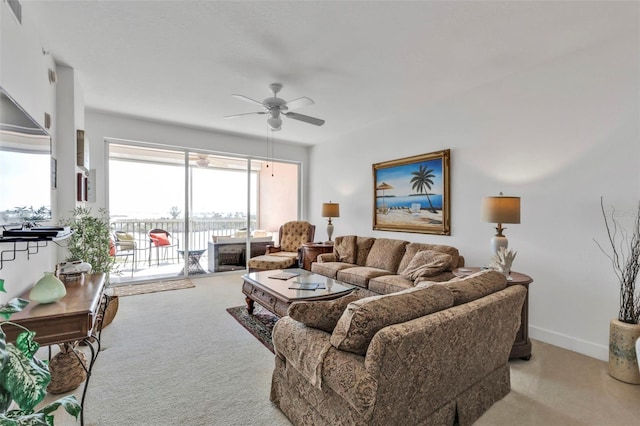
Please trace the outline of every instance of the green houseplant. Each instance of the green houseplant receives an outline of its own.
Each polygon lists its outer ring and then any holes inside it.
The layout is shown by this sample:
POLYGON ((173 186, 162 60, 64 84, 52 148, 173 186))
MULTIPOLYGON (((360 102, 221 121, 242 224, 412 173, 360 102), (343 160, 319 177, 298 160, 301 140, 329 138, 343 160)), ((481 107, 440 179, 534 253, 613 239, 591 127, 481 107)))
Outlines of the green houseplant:
MULTIPOLYGON (((35 408, 46 395, 46 389, 51 379, 47 365, 34 356, 40 345, 34 341, 35 333, 25 329, 18 335, 15 345, 6 341, 6 336, 2 330, 2 325, 9 324, 24 328, 7 320, 12 314, 21 311, 30 301, 16 298, 0 306, 0 317, 4 320, 0 321, 0 424, 10 426, 36 425, 53 426, 54 422, 53 412, 62 407, 77 419, 81 409, 76 397, 72 395, 61 398, 42 407, 36 412, 35 408), (18 408, 11 409, 13 402, 18 408)), ((5 292, 4 281, 0 279, 0 291, 5 292)))
POLYGON ((110 273, 115 261, 113 256, 110 255, 110 239, 111 237, 108 212, 104 209, 100 209, 98 215, 93 215, 90 208, 82 207, 77 207, 73 212, 72 217, 63 221, 63 225, 68 226, 74 231, 68 241, 67 249, 69 253, 67 260, 81 260, 90 264, 93 272, 101 272, 110 273))
POLYGON ((640 384, 640 375, 635 348, 635 342, 640 336, 640 293, 635 285, 640 271, 640 201, 630 229, 625 229, 620 220, 616 210, 612 208, 609 215, 605 210, 603 199, 601 197, 601 208, 611 249, 607 250, 596 241, 600 249, 610 260, 615 274, 619 282, 620 296, 620 307, 617 319, 612 320, 610 324, 609 351, 609 374, 615 378, 628 383, 640 384))

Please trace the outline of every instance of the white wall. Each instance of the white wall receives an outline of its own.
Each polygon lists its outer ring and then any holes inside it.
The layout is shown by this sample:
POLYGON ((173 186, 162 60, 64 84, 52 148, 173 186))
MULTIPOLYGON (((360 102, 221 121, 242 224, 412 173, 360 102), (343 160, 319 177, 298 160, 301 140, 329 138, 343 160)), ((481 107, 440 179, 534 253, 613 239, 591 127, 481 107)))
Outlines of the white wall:
MULTIPOLYGON (((23 16, 22 25, 19 25, 9 8, 7 3, 3 1, 0 5, 0 84, 29 114, 34 119, 44 128, 44 112, 50 113, 54 120, 49 132, 52 136, 52 151, 55 156, 57 146, 55 121, 56 113, 55 96, 56 86, 49 83, 48 68, 55 69, 55 63, 49 54, 43 54, 43 48, 35 30, 35 24, 28 15, 23 16)), ((6 293, 0 293, 0 303, 4 303, 11 298, 17 296, 29 288, 42 276, 44 271, 54 271, 56 259, 56 251, 52 243, 48 243, 48 247, 39 249, 37 254, 28 255, 24 251, 16 253, 15 261, 3 262, 3 267, 0 271, 0 278, 5 280, 6 293)), ((3 182, 2 184, 24 185, 25 190, 29 190, 29 182, 3 182)), ((13 247, 13 243, 0 243, 0 251, 9 250, 13 247)), ((52 191, 52 212, 55 216, 56 202, 56 191, 52 191)), ((26 243, 18 243, 16 249, 26 250, 26 243)), ((12 258, 11 253, 4 253, 3 259, 12 258)))
MULTIPOLYGON (((172 124, 123 116, 94 110, 87 110, 86 117, 86 134, 90 140, 91 168, 96 170, 97 179, 96 186, 96 203, 88 203, 92 208, 107 207, 106 180, 106 153, 105 144, 107 139, 113 139, 150 143, 212 151, 222 154, 233 154, 243 156, 251 156, 260 159, 266 151, 266 140, 258 138, 252 138, 231 134, 218 133, 204 129, 190 128, 172 124)), ((309 155, 309 147, 281 142, 274 142, 273 151, 273 157, 276 159, 307 163, 309 155)), ((144 182, 144 177, 138 177, 138 181, 132 183, 132 190, 143 190, 144 186, 152 183, 144 182)), ((302 210, 302 217, 306 218, 306 204, 302 210)), ((305 178, 303 184, 309 180, 305 178)), ((308 189, 302 188, 305 193, 308 189)))
POLYGON ((618 285, 608 259, 599 251, 593 239, 606 240, 600 209, 600 195, 623 212, 633 212, 640 196, 639 89, 639 54, 638 27, 626 37, 581 50, 439 103, 424 106, 412 114, 380 122, 377 126, 313 148, 311 155, 311 219, 315 224, 326 223, 320 216, 321 204, 330 199, 341 204, 341 217, 334 220, 335 235, 355 234, 452 245, 458 247, 470 266, 487 265, 489 258, 489 241, 494 232, 493 225, 480 222, 480 204, 482 196, 504 194, 522 196, 522 224, 508 226, 506 233, 512 249, 519 251, 513 269, 533 276, 534 281, 530 288, 530 331, 532 337, 601 359, 608 359, 608 323, 618 312, 618 285), (451 148, 451 236, 442 236, 376 231, 372 230, 373 189, 372 164, 439 150, 451 148), (326 173, 326 164, 332 164, 332 173, 326 173))

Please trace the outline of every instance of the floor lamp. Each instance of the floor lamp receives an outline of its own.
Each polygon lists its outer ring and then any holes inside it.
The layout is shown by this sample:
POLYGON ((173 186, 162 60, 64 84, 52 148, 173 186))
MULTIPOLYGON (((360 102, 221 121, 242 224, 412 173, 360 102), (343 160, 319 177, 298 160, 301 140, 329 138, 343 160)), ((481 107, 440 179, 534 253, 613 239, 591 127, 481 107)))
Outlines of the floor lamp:
POLYGON ((328 203, 323 203, 322 208, 322 217, 327 217, 328 219, 327 229, 328 239, 327 243, 332 243, 332 237, 334 228, 331 219, 335 218, 340 216, 339 211, 339 204, 330 202, 328 203))
POLYGON ((503 234, 503 229, 502 224, 507 223, 520 224, 520 197, 504 196, 501 191, 499 196, 484 197, 482 201, 481 214, 481 219, 485 222, 497 223, 496 234, 491 240, 491 248, 494 255, 498 253, 500 247, 508 248, 508 240, 503 234))

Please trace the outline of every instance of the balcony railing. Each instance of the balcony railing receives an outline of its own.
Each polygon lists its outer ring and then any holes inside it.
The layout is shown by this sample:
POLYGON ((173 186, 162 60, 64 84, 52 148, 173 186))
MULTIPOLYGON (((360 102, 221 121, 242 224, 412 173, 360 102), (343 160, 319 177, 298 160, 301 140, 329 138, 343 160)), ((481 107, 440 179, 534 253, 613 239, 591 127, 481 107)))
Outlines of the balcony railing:
MULTIPOLYGON (((129 233, 134 237, 136 244, 136 263, 129 262, 121 270, 119 281, 126 281, 141 278, 157 272, 157 254, 149 240, 149 231, 153 229, 163 229, 169 233, 176 247, 168 251, 166 260, 178 269, 182 268, 183 258, 178 256, 178 250, 185 250, 186 240, 185 223, 184 219, 122 219, 116 218, 111 221, 112 231, 121 231, 129 233)), ((189 250, 206 250, 200 263, 206 266, 208 242, 213 241, 213 237, 227 237, 234 236, 239 231, 247 228, 247 218, 217 218, 205 219, 195 218, 188 221, 189 250)), ((253 219, 250 225, 250 229, 255 229, 256 223, 253 219)), ((168 274, 176 274, 172 269, 168 274)))

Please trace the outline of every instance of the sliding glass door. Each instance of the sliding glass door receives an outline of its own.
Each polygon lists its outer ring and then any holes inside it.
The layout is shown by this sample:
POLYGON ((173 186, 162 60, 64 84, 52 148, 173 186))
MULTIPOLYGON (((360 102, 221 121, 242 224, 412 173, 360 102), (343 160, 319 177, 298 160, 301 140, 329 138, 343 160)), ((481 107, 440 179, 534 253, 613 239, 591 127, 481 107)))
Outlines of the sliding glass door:
POLYGON ((120 273, 115 277, 115 281, 131 281, 186 276, 245 269, 248 258, 264 253, 267 244, 277 244, 279 225, 290 220, 297 220, 300 209, 299 196, 299 164, 218 155, 211 153, 109 142, 109 207, 114 235, 117 265, 120 273))

